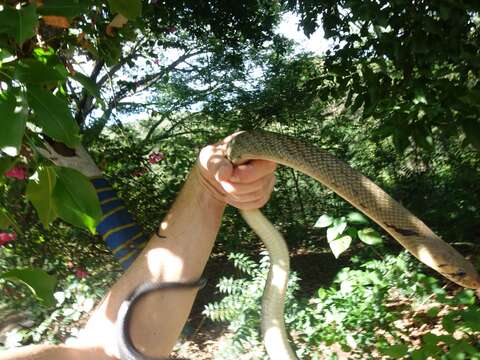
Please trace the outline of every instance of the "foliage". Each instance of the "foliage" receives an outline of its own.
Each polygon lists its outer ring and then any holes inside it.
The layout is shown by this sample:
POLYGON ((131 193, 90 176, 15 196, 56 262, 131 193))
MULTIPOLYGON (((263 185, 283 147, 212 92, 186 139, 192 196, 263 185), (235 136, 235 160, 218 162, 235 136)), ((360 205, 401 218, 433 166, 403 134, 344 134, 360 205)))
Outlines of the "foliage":
MULTIPOLYGON (((2 344, 5 349, 27 344, 47 342, 56 344, 65 342, 70 338, 76 338, 88 315, 94 306, 101 298, 119 274, 113 265, 106 263, 101 266, 94 263, 90 264, 79 257, 64 258, 68 253, 64 247, 58 252, 59 256, 51 259, 45 258, 42 264, 37 264, 50 272, 54 271, 60 278, 59 282, 52 293, 52 304, 47 307, 41 303, 23 286, 17 283, 0 279, 2 298, 0 312, 2 319, 7 319, 10 314, 19 314, 24 320, 19 323, 27 325, 15 327, 6 334, 5 344, 2 344)), ((0 268, 4 269, 27 266, 31 263, 36 263, 35 257, 28 259, 24 256, 18 257, 18 246, 15 252, 7 248, 0 249, 0 268)), ((29 247, 36 247, 32 253, 38 250, 38 244, 32 241, 29 247)), ((93 255, 98 258, 99 252, 95 251, 93 255)), ((34 282, 42 284, 46 286, 46 282, 34 282)))
POLYGON ((93 188, 83 176, 74 170, 54 167, 41 157, 38 150, 45 141, 61 153, 67 155, 84 140, 97 140, 115 108, 122 109, 121 100, 139 92, 139 88, 147 89, 160 80, 168 81, 168 74, 188 59, 201 54, 208 54, 228 62, 233 67, 242 61, 233 51, 241 45, 257 46, 272 36, 272 25, 278 21, 279 7, 275 4, 261 4, 254 1, 245 2, 240 6, 213 1, 207 7, 188 1, 179 7, 177 2, 147 4, 141 0, 77 1, 65 3, 61 1, 49 0, 32 3, 24 1, 3 2, 0 6, 0 124, 0 179, 6 190, 17 195, 15 202, 2 202, 0 209, 2 215, 1 228, 21 233, 17 223, 21 215, 14 210, 24 204, 23 195, 32 202, 43 225, 47 227, 58 217, 72 225, 86 228, 94 233, 101 216, 99 204, 93 188), (171 62, 158 55, 157 49, 172 49, 184 53, 171 62), (141 79, 132 74, 126 82, 123 75, 137 66, 141 67, 144 73, 141 79), (29 179, 27 186, 11 186, 9 178, 20 180, 29 179), (103 115, 89 123, 88 118, 95 109, 103 111, 103 115), (82 66, 90 68, 92 73, 85 75, 82 66), (105 91, 107 80, 111 85, 105 91), (149 66, 146 72, 145 57, 149 66))
POLYGON ((331 95, 335 99, 345 99, 345 105, 352 113, 360 109, 363 119, 371 117, 381 120, 375 131, 380 138, 390 137, 394 140, 397 151, 402 152, 413 142, 428 152, 437 143, 431 138, 437 133, 450 137, 464 136, 466 142, 480 150, 478 139, 480 128, 478 103, 480 54, 478 44, 480 32, 480 6, 476 0, 449 1, 445 0, 429 3, 407 0, 389 0, 371 1, 349 0, 339 1, 293 0, 288 2, 288 8, 298 10, 302 16, 302 24, 306 33, 311 34, 321 22, 326 37, 336 43, 324 58, 326 70, 337 85, 333 88, 322 86, 312 91, 331 95))
MULTIPOLYGON (((413 359, 426 359, 430 357, 435 359, 476 358, 480 350, 477 339, 480 331, 477 321, 480 311, 472 290, 464 290, 451 297, 435 278, 422 274, 406 252, 396 256, 388 254, 381 259, 364 262, 364 255, 353 257, 351 266, 340 270, 331 287, 319 289, 313 298, 299 298, 299 278, 294 274, 289 281, 289 289, 286 304, 286 320, 298 357, 307 359, 334 358, 340 353, 348 354, 349 358, 381 358, 383 354, 395 359, 410 353, 413 359), (421 339, 413 349, 409 347, 416 331, 421 339), (425 331, 424 323, 430 324, 425 331)), ((229 258, 243 275, 238 278, 223 277, 216 287, 223 296, 221 300, 207 305, 204 312, 211 320, 228 322, 231 335, 218 356, 225 359, 239 358, 243 353, 254 354, 259 359, 267 358, 262 347, 259 332, 259 315, 260 301, 268 268, 268 258, 263 256, 258 263, 243 254, 231 254, 229 258)))
POLYGON ((356 225, 367 225, 369 222, 365 216, 357 212, 350 212, 347 216, 343 216, 339 218, 335 218, 326 214, 321 215, 313 227, 319 228, 327 228, 326 237, 333 254, 337 258, 350 247, 352 240, 357 238, 367 245, 374 245, 381 244, 382 240, 380 234, 372 228, 364 228, 359 230, 354 226, 348 226, 349 224, 356 225))
MULTIPOLYGON (((261 345, 260 328, 260 317, 261 299, 268 271, 269 263, 268 253, 263 253, 259 262, 252 261, 248 256, 240 253, 231 253, 228 258, 245 277, 236 279, 229 277, 222 277, 216 286, 219 292, 226 295, 219 302, 207 304, 203 312, 207 317, 214 321, 228 322, 228 328, 232 334, 218 355, 220 359, 238 359, 244 353, 254 354, 255 358, 262 359, 268 359, 261 345)), ((290 277, 286 303, 287 310, 295 301, 293 294, 298 287, 298 280, 294 274, 290 277)), ((286 323, 290 322, 287 317, 286 323)))
POLYGON ((52 294, 56 284, 56 279, 40 269, 15 269, 10 271, 5 272, 0 275, 0 279, 4 279, 12 281, 17 281, 23 283, 31 290, 35 297, 49 306, 53 305, 53 298, 52 294))

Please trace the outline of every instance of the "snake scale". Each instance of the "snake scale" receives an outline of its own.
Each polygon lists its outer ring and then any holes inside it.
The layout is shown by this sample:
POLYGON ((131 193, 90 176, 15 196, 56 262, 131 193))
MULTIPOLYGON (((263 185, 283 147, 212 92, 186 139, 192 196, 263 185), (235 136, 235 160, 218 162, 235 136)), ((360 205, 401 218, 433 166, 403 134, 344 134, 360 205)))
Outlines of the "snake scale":
MULTIPOLYGON (((275 133, 257 130, 252 132, 242 132, 228 144, 227 155, 235 165, 254 159, 270 160, 302 172, 312 177, 335 192, 378 224, 412 254, 425 264, 459 285, 467 288, 480 289, 480 277, 473 265, 454 249, 435 234, 421 221, 365 176, 320 148, 301 140, 275 133)), ((262 240, 269 252, 271 263, 262 301, 262 332, 267 353, 272 360, 293 360, 297 358, 288 341, 284 324, 283 313, 285 294, 288 279, 289 265, 288 249, 281 235, 257 209, 240 212, 247 222, 262 240)), ((135 357, 126 357, 134 348, 131 342, 125 345, 125 339, 130 339, 124 318, 128 318, 131 307, 124 306, 118 321, 122 325, 119 343, 123 360, 139 360, 148 359, 137 352, 135 357)), ((186 286, 199 286, 196 282, 186 286)))

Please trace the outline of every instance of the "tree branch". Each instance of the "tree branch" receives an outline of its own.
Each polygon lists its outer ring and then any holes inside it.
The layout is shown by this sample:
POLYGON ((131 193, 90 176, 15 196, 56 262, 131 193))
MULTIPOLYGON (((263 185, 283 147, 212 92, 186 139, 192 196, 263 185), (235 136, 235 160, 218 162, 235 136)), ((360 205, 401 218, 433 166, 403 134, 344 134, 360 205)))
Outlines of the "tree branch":
MULTIPOLYGON (((76 122, 81 126, 84 122, 88 114, 87 110, 91 105, 93 101, 93 96, 89 95, 89 93, 84 89, 80 100, 78 103, 78 108, 75 117, 76 122)), ((90 79, 95 82, 99 74, 105 63, 105 60, 97 60, 90 76, 90 79)))

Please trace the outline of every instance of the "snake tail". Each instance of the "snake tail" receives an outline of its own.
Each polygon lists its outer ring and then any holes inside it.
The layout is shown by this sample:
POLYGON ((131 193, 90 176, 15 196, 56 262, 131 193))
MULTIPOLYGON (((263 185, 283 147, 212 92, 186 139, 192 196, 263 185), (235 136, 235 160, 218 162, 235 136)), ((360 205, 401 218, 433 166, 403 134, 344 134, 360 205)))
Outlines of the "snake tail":
POLYGON ((285 289, 287 288, 289 268, 289 255, 287 246, 282 236, 268 220, 263 215, 260 210, 242 210, 241 213, 247 223, 262 240, 270 256, 270 267, 262 299, 262 317, 261 328, 265 346, 268 354, 271 359, 280 360, 296 360, 298 359, 289 344, 284 323, 284 317, 285 289))
POLYGON ((130 326, 133 309, 140 299, 154 292, 161 291, 165 291, 181 289, 187 290, 192 289, 200 289, 204 287, 206 283, 206 281, 203 277, 197 280, 190 282, 157 282, 159 283, 146 282, 139 285, 122 303, 117 314, 116 326, 117 336, 117 345, 120 357, 121 360, 169 360, 165 359, 151 357, 144 354, 133 344, 130 331, 130 326))

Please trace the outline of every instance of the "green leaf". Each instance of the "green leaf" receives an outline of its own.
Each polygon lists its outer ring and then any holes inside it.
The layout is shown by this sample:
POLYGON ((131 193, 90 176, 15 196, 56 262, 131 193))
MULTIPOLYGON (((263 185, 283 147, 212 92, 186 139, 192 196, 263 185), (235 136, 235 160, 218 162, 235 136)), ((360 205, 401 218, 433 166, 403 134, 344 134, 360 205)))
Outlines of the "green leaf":
POLYGON ((12 222, 10 218, 6 209, 2 207, 0 207, 0 229, 5 229, 12 225, 12 222))
POLYGON ((329 245, 333 254, 334 254, 335 258, 339 257, 341 253, 348 249, 353 239, 349 236, 347 235, 331 241, 329 241, 329 245))
POLYGON ((363 214, 353 211, 355 212, 351 212, 345 217, 347 218, 347 222, 357 225, 367 225, 369 222, 368 218, 366 218, 363 214))
POLYGON ((372 228, 365 228, 361 230, 359 230, 357 234, 360 240, 366 244, 371 245, 376 245, 382 243, 382 239, 380 235, 377 231, 372 228))
POLYGON ((91 79, 83 74, 81 73, 77 72, 71 77, 74 79, 78 82, 92 95, 98 99, 100 99, 100 90, 96 83, 91 79))
POLYGON ((25 132, 27 116, 27 108, 23 102, 18 103, 15 95, 11 93, 4 93, 0 95, 0 150, 11 156, 16 156, 19 154, 22 144, 22 140, 25 132))
POLYGON ((56 96, 49 92, 39 87, 32 86, 28 90, 28 101, 35 114, 35 120, 47 135, 56 140, 64 143, 71 148, 77 147, 80 143, 79 128, 71 114, 65 99, 56 96))
POLYGON ((36 28, 38 24, 37 14, 35 5, 27 5, 18 10, 5 7, 0 13, 0 32, 14 37, 17 43, 20 45, 24 43, 24 41, 34 36, 36 32, 36 28))
POLYGON ((84 227, 94 233, 96 226, 102 217, 102 213, 97 195, 95 189, 88 179, 82 174, 76 170, 63 167, 56 167, 57 181, 53 194, 54 202, 56 211, 59 217, 65 221, 77 226, 84 227))
POLYGON ((424 349, 418 349, 411 352, 411 354, 412 360, 424 360, 428 358, 428 355, 425 354, 423 350, 424 349))
POLYGON ((474 291, 470 289, 464 289, 456 295, 454 299, 457 304, 470 305, 474 304, 476 301, 476 296, 474 291))
POLYGON ((334 218, 326 214, 324 214, 320 216, 314 225, 314 227, 319 228, 327 227, 331 225, 333 222, 334 218))
POLYGON ((53 67, 34 59, 24 59, 26 60, 19 61, 16 67, 15 74, 16 79, 22 82, 29 84, 38 84, 54 82, 61 81, 65 81, 65 76, 59 72, 53 67))
POLYGON ((14 230, 17 234, 23 234, 22 230, 17 223, 14 218, 8 211, 6 208, 0 207, 0 229, 6 229, 10 227, 14 229, 14 230))
POLYGON ((38 13, 42 15, 46 15, 63 16, 70 18, 78 16, 86 12, 89 8, 90 2, 85 0, 44 0, 43 5, 38 8, 38 13))
POLYGON ((26 191, 26 196, 29 201, 32 202, 43 225, 47 228, 52 221, 58 216, 55 209, 54 200, 52 196, 56 183, 56 174, 53 167, 45 166, 37 168, 37 171, 29 180, 26 191))
POLYGON ((55 304, 53 295, 55 286, 57 281, 56 278, 50 275, 41 269, 28 268, 26 269, 16 269, 0 274, 0 278, 25 284, 32 292, 36 298, 40 300, 45 306, 51 306, 55 304))
POLYGON ((440 312, 440 308, 438 307, 433 307, 429 309, 428 309, 426 313, 427 316, 430 317, 435 318, 438 314, 440 312))
MULTIPOLYGON (((478 350, 474 347, 464 340, 460 340, 450 346, 449 345, 449 350, 448 354, 450 359, 457 359, 461 360, 470 358, 464 353, 468 353, 472 355, 478 355, 478 350)), ((478 359, 478 357, 472 357, 472 359, 478 359)))
POLYGON ((7 50, 0 48, 0 66, 2 62, 2 61, 7 58, 9 58, 11 55, 7 50))
POLYGON ((0 157, 0 176, 4 174, 5 172, 9 170, 14 166, 15 162, 13 158, 9 157, 0 157))
POLYGON ((474 332, 480 331, 480 311, 477 309, 470 309, 472 310, 468 310, 461 313, 461 316, 465 322, 465 325, 469 327, 472 331, 476 331, 474 332))
POLYGON ((452 314, 447 314, 442 320, 442 325, 445 330, 449 333, 453 333, 456 329, 456 325, 454 320, 452 314))
POLYGON ((395 359, 398 359, 404 356, 408 353, 408 346, 405 344, 397 344, 384 348, 380 349, 383 355, 389 356, 395 359))
POLYGON ((335 239, 340 235, 343 233, 347 226, 347 223, 344 217, 339 219, 335 219, 331 227, 327 229, 327 239, 329 242, 334 240, 335 239))
POLYGON ((428 104, 428 101, 427 101, 424 89, 420 88, 415 88, 414 93, 415 94, 414 96, 413 103, 416 104, 428 104))
POLYGON ((99 40, 98 46, 98 53, 100 57, 104 60, 108 66, 112 66, 118 63, 121 57, 122 53, 122 47, 120 41, 118 37, 112 38, 106 37, 99 40))
POLYGON ((353 227, 347 227, 347 228, 344 232, 345 234, 349 236, 353 239, 357 238, 358 236, 358 230, 353 227))
POLYGON ((129 20, 133 20, 141 15, 142 11, 142 0, 110 0, 108 1, 110 9, 113 13, 120 13, 129 20))

